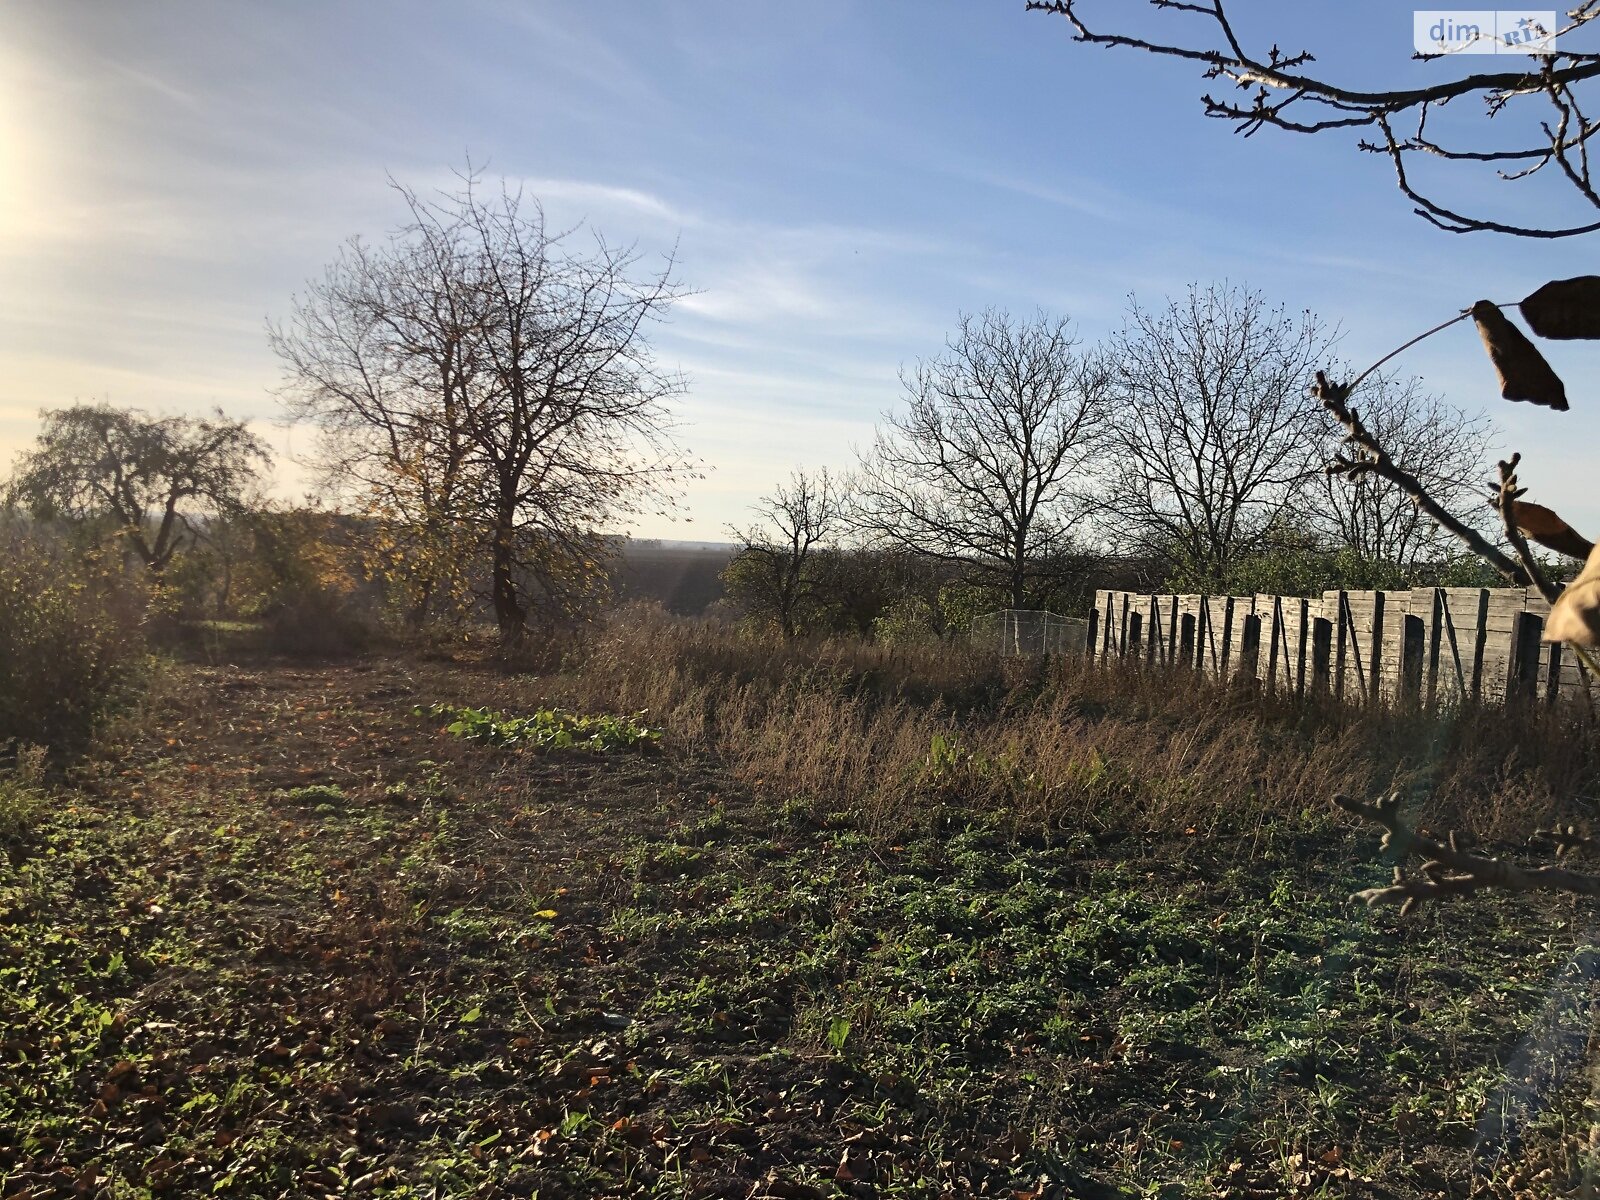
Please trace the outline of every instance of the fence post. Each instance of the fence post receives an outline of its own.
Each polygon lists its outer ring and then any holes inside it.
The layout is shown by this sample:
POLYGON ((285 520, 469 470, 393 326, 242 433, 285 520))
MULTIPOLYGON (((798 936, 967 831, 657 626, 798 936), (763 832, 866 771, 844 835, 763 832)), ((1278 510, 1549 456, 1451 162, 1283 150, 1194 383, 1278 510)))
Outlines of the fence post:
POLYGON ((1553 706, 1558 700, 1561 683, 1563 660, 1563 644, 1558 642, 1550 643, 1547 669, 1545 701, 1553 706))
POLYGON ((1444 618, 1445 594, 1442 589, 1431 589, 1431 616, 1430 627, 1427 631, 1428 645, 1427 686, 1427 700, 1430 707, 1437 702, 1439 667, 1444 618))
MULTIPOLYGON (((1292 603, 1294 614, 1294 641, 1293 668, 1290 672, 1290 689, 1297 697, 1306 695, 1306 651, 1310 636, 1310 599, 1295 597, 1292 603)), ((1285 636, 1283 640, 1283 653, 1287 662, 1290 652, 1290 644, 1285 636)))
POLYGON ((1480 589, 1477 610, 1474 639, 1474 648, 1471 687, 1471 696, 1474 701, 1481 700, 1483 681, 1482 677, 1487 638, 1487 624, 1490 595, 1488 589, 1480 589))
POLYGON ((1277 669, 1282 618, 1282 599, 1274 596, 1267 634, 1268 638, 1267 669, 1264 679, 1268 690, 1277 691, 1277 669))
POLYGON ((1517 613, 1515 621, 1508 693, 1532 700, 1537 692, 1539 662, 1539 649, 1544 623, 1542 616, 1525 611, 1517 613))
POLYGON ((1407 614, 1404 618, 1401 660, 1401 682, 1400 693, 1402 701, 1407 704, 1417 704, 1421 701, 1427 637, 1426 625, 1421 617, 1407 614))
POLYGON ((1382 650, 1384 635, 1386 597, 1382 590, 1374 590, 1373 595, 1373 615, 1370 642, 1369 664, 1366 680, 1367 691, 1366 698, 1369 703, 1377 703, 1382 697, 1382 650))
POLYGON ((1256 614, 1250 614, 1245 617, 1243 624, 1237 674, 1246 675, 1253 679, 1258 678, 1260 643, 1262 618, 1256 614))
POLYGON ((1181 614, 1178 655, 1178 663, 1188 667, 1193 667, 1195 663, 1196 623, 1195 614, 1181 614))
POLYGON ((1143 615, 1133 611, 1128 617, 1128 634, 1123 649, 1123 658, 1131 657, 1137 659, 1140 655, 1143 615))
POLYGON ((1349 611, 1348 592, 1341 590, 1336 593, 1336 605, 1337 627, 1333 634, 1333 688, 1336 698, 1343 700, 1345 689, 1347 647, 1353 636, 1353 619, 1349 611))
POLYGON ((1219 660, 1219 676, 1225 679, 1229 675, 1232 662, 1232 639, 1235 620, 1235 599, 1230 596, 1225 600, 1223 629, 1219 660))
POLYGON ((1333 622, 1324 616, 1313 619, 1311 636, 1312 650, 1311 691, 1318 693, 1322 693, 1328 690, 1333 644, 1333 622))
POLYGON ((1095 656, 1098 629, 1100 616, 1098 606, 1091 610, 1088 618, 1085 639, 1085 655, 1092 660, 1095 656))

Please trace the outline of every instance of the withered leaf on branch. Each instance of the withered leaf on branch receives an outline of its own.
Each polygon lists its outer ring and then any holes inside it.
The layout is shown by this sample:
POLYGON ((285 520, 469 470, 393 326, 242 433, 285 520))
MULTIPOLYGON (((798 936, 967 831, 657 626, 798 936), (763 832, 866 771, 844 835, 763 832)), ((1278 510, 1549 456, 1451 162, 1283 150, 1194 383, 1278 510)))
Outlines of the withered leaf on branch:
POLYGON ((1594 549, 1594 543, 1577 532, 1556 513, 1547 507, 1527 501, 1511 500, 1512 515, 1517 528, 1527 537, 1547 548, 1576 559, 1587 560, 1594 549))
POLYGON ((1591 275, 1549 282, 1541 287, 1521 302, 1518 309, 1536 335, 1549 339, 1600 339, 1600 276, 1591 275))
POLYGON ((1479 301, 1472 307, 1471 314, 1499 377, 1502 395, 1506 400, 1529 402, 1563 411, 1569 409, 1564 384, 1530 340, 1490 301, 1479 301))
POLYGON ((1544 641, 1565 642, 1588 648, 1600 647, 1600 546, 1589 555, 1583 571, 1561 594, 1552 607, 1545 624, 1544 641))

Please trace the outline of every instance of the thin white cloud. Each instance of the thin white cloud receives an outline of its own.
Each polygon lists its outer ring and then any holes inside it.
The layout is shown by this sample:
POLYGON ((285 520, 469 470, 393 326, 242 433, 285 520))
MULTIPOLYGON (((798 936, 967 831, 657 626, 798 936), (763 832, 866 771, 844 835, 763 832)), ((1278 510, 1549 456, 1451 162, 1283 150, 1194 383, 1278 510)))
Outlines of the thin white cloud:
POLYGON ((1042 201, 1054 206, 1065 208, 1109 223, 1126 224, 1139 218, 1139 210, 1149 208, 1148 202, 1140 200, 1136 206, 1128 197, 1110 196, 1102 185, 1083 183, 1071 190, 1021 177, 1010 176, 978 168, 961 170, 962 177, 985 186, 1042 201))
POLYGON ((574 27, 549 6, 530 4, 525 0, 491 0, 478 6, 512 28, 521 30, 535 38, 534 52, 547 69, 558 71, 606 93, 659 104, 664 102, 659 92, 643 73, 607 40, 590 35, 574 27))
POLYGON ((111 71, 129 80, 138 86, 192 110, 201 110, 203 106, 198 96, 152 73, 140 70, 105 56, 101 56, 101 68, 111 71))
POLYGON ((703 222, 697 216, 675 207, 660 197, 640 189, 574 179, 522 178, 516 181, 524 186, 528 195, 538 197, 542 202, 561 201, 598 211, 602 214, 621 213, 642 215, 681 227, 697 226, 703 222))

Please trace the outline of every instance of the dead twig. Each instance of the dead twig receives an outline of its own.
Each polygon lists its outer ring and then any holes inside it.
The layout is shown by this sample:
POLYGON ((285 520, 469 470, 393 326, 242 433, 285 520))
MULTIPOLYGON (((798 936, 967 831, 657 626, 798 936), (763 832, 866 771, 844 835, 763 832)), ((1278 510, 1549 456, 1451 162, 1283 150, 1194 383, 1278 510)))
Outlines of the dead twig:
POLYGON ((1522 565, 1437 502, 1418 479, 1393 461, 1377 438, 1370 432, 1349 402, 1352 385, 1330 383, 1325 372, 1317 371, 1313 394, 1346 430, 1346 443, 1353 447, 1353 454, 1338 454, 1328 469, 1330 473, 1344 475, 1353 480, 1370 473, 1387 480, 1399 487, 1415 505, 1512 583, 1526 586, 1532 578, 1522 565))
MULTIPOLYGON (((1552 891, 1583 895, 1600 895, 1600 876, 1553 865, 1527 868, 1503 859, 1482 856, 1466 849, 1462 838, 1452 831, 1443 842, 1420 834, 1404 822, 1401 815, 1402 795, 1398 792, 1371 804, 1340 794, 1332 800, 1342 810, 1385 827, 1381 846, 1402 856, 1417 852, 1425 861, 1412 873, 1397 864, 1391 885, 1363 890, 1352 896, 1370 907, 1397 903, 1404 917, 1423 903, 1490 889, 1521 892, 1552 891)), ((1572 850, 1594 844, 1571 826, 1543 832, 1539 835, 1556 843, 1558 857, 1564 857, 1572 850)))
POLYGON ((1509 460, 1501 460, 1498 464, 1500 482, 1494 505, 1501 515, 1504 534, 1508 542, 1516 552, 1527 581, 1538 590, 1547 603, 1554 604, 1562 589, 1547 579, 1516 519, 1514 502, 1526 493, 1527 488, 1520 487, 1516 473, 1520 460, 1520 453, 1514 453, 1509 460))

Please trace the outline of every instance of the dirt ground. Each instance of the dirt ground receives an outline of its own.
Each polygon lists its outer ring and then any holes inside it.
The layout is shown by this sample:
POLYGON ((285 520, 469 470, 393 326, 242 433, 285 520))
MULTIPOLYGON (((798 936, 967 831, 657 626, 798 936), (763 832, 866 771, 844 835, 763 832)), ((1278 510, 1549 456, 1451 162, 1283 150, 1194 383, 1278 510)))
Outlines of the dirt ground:
POLYGON ((444 702, 526 713, 545 699, 546 684, 466 662, 381 657, 345 663, 173 666, 142 710, 54 791, 49 812, 0 859, 0 1196, 935 1197, 1557 1195, 1578 1187, 1591 1134, 1592 918, 1572 903, 1498 899, 1403 921, 1350 904, 1349 893, 1386 875, 1371 838, 1338 828, 1229 841, 1076 834, 1019 843, 975 821, 914 843, 889 845, 783 791, 782 780, 755 796, 665 733, 658 750, 555 754, 469 744, 417 709, 444 702))

